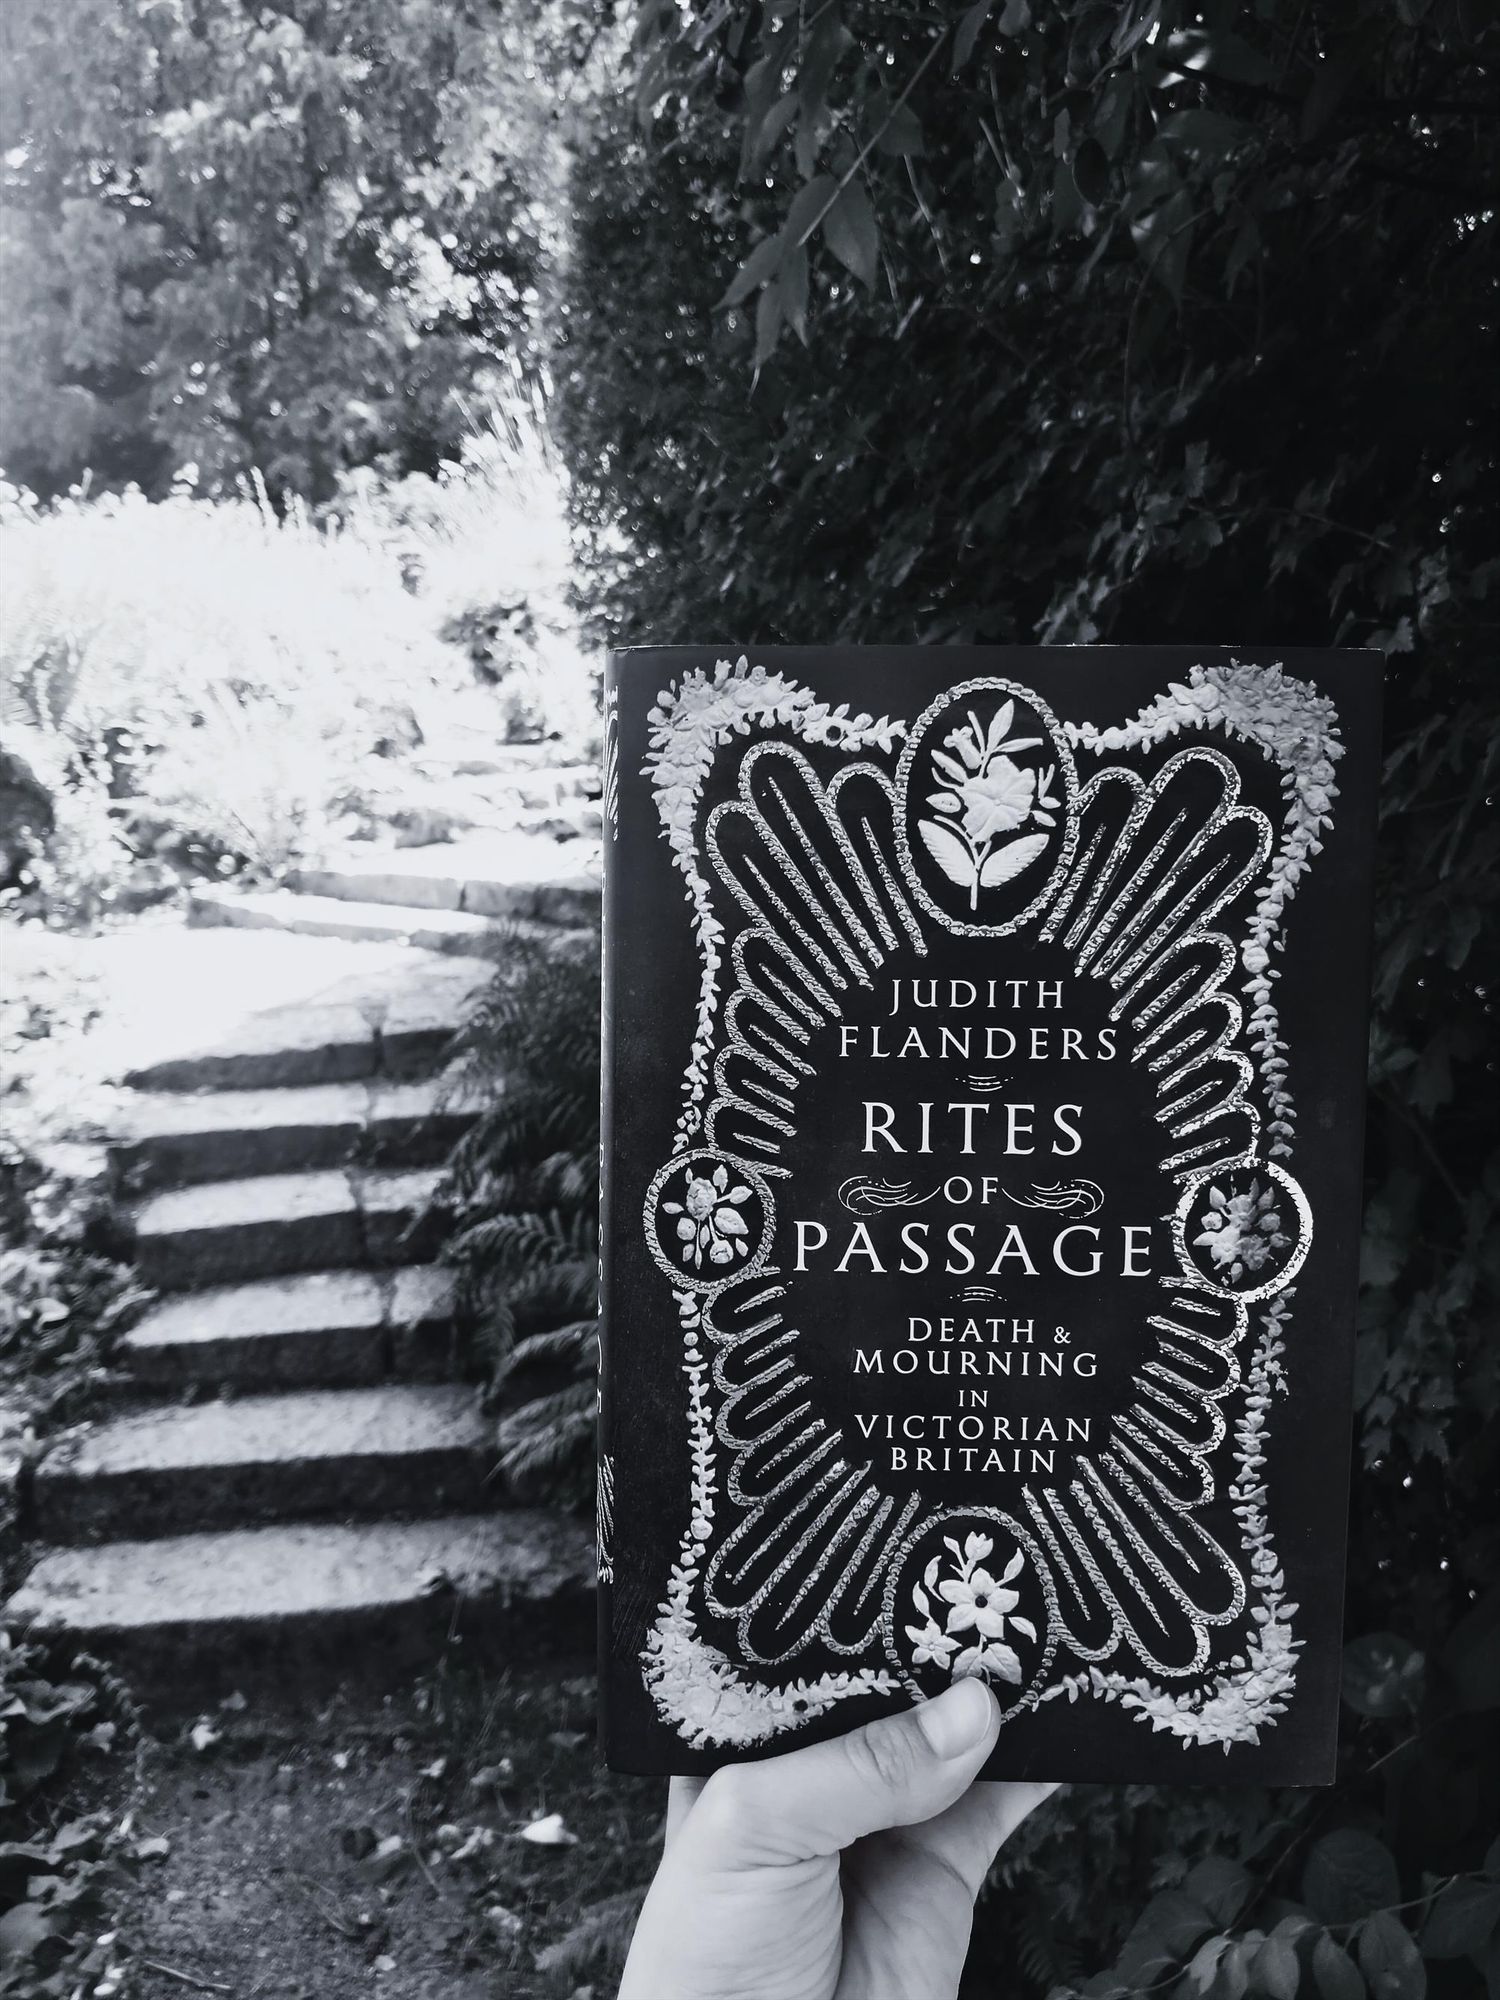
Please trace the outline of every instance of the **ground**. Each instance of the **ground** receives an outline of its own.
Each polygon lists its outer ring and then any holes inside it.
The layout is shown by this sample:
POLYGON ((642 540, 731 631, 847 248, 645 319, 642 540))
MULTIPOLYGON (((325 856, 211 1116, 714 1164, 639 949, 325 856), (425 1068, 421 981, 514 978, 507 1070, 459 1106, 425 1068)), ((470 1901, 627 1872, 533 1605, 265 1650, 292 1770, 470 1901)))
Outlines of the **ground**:
POLYGON ((167 1841, 119 1912, 130 2000, 179 2000, 195 1990, 247 2000, 348 2000, 373 1993, 394 2000, 544 2000, 614 1991, 609 1964, 589 1949, 591 1930, 617 1951, 632 1913, 606 1902, 650 1878, 660 1829, 661 1785, 605 1774, 594 1750, 594 1679, 585 1661, 486 1675, 451 1664, 396 1697, 355 1690, 330 1696, 247 1695, 210 1710, 148 1716, 138 1831, 167 1841))

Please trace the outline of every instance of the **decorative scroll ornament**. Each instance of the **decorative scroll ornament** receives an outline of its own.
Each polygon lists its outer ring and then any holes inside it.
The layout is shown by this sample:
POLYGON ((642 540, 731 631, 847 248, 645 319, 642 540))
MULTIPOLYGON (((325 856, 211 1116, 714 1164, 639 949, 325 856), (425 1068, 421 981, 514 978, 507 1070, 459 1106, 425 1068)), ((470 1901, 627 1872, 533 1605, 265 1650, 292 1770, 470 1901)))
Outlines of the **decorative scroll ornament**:
MULTIPOLYGON (((1312 1208, 1287 1166, 1296 1124, 1268 961, 1331 812, 1339 744, 1330 702, 1273 666, 1197 667, 1129 724, 1062 726, 1033 690, 996 676, 970 679, 942 694, 911 725, 832 708, 792 681, 741 661, 687 674, 653 710, 647 773, 690 904, 702 975, 673 1148, 649 1186, 642 1220, 678 1315, 690 1454, 688 1523, 642 1661, 659 1713, 693 1746, 750 1747, 846 1703, 930 1695, 959 1675, 983 1675, 1009 1718, 1059 1698, 1112 1701, 1187 1744, 1254 1741, 1291 1699, 1298 1646, 1266 1515, 1265 1456, 1296 1277, 1313 1238, 1312 1208), (1174 1263, 1143 1312, 1148 1355, 1065 1480, 1026 1482, 1010 1509, 935 1505, 915 1483, 890 1482, 821 1409, 798 1329, 797 1276, 775 1268, 775 1183, 787 1181, 821 1036, 883 968, 945 936, 999 939, 1025 930, 1096 987, 1159 1131, 1174 1263), (1235 764, 1200 737, 1214 730, 1254 745, 1279 767, 1286 813, 1279 828, 1242 799, 1235 764), (735 789, 709 802, 709 775, 732 744, 735 789), (1139 771, 1134 764, 1185 730, 1196 739, 1139 771), (1079 778, 1077 755, 1122 757, 1079 778)), ((1104 1197, 1095 1181, 1018 1182, 1004 1193, 1019 1209, 1068 1217, 1095 1212, 1104 1197)), ((928 1200, 926 1185, 859 1176, 838 1190, 845 1210, 873 1216, 928 1200)))

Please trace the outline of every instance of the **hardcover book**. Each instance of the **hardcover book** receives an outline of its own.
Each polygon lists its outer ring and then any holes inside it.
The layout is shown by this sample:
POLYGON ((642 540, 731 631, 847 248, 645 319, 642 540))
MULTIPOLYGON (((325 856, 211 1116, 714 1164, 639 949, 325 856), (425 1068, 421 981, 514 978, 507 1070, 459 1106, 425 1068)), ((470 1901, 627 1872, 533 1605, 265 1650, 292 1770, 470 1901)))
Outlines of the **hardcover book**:
POLYGON ((608 1762, 628 1772, 698 1772, 844 1730, 978 1674, 1003 1711, 989 1777, 1315 1784, 1332 1778, 1339 1676, 1381 663, 1376 654, 1168 648, 678 647, 615 654, 606 683, 603 1292, 599 1491, 602 1732, 608 1762))

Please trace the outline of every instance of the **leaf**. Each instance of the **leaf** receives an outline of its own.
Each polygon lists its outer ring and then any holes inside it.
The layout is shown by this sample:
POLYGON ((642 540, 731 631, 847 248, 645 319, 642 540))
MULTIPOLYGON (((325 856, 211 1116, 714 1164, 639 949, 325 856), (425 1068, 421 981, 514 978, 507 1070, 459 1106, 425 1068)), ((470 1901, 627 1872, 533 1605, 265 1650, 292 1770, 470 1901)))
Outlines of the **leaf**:
POLYGON ((1369 1834, 1349 1827, 1324 1836, 1311 1848, 1303 1874, 1303 1900, 1324 1924, 1337 1925, 1355 1923, 1374 1911, 1399 1901, 1400 1889, 1395 1861, 1384 1844, 1369 1834))
POLYGON ((1049 835, 1042 833, 1018 838, 992 853, 984 863, 980 875, 980 886, 993 887, 1012 879, 1035 861, 1049 846, 1049 835))
POLYGON ((577 1845, 578 1837, 564 1823, 561 1814, 555 1812, 536 1819, 520 1830, 519 1838, 533 1845, 548 1847, 559 1847, 577 1845))
POLYGON ((1197 1993, 1205 1995, 1214 1982, 1219 1961, 1230 1941, 1226 1936, 1220 1935, 1208 1939, 1199 1948, 1186 1968, 1186 1978, 1197 1993))
POLYGON ((788 243, 800 243, 833 197, 837 184, 831 175, 820 175, 807 182, 797 193, 788 210, 783 232, 788 243))
POLYGON ((1247 1901, 1251 1886, 1250 1878, 1244 1867, 1226 1857, 1208 1856, 1190 1871, 1183 1884, 1183 1890, 1203 1905, 1217 1922, 1226 1927, 1234 1923, 1247 1901))
POLYGON ((1360 1929, 1358 1937, 1359 1964, 1376 2000, 1422 2000, 1427 1984, 1426 1970, 1414 1939, 1397 1917, 1386 1909, 1374 1913, 1360 1929))
POLYGON ((1500 1885, 1475 1876, 1461 1878, 1449 1884, 1435 1899, 1421 1933, 1420 1947, 1424 1956, 1443 1960, 1479 1953, 1500 1921, 1500 1885))
POLYGON ((999 34, 1013 38, 1020 35, 1031 25, 1032 17, 1028 0, 1008 0, 997 24, 999 34))
POLYGON ((1146 267, 1176 302, 1181 303, 1194 228, 1192 199, 1185 189, 1179 188, 1171 197, 1146 215, 1132 221, 1130 226, 1132 239, 1146 267))
POLYGON ((1251 1982, 1273 2000, 1296 2000, 1299 1984, 1299 1966, 1296 1950, 1286 1938, 1273 1935, 1265 1940, 1256 1952, 1251 1965, 1251 1982))
POLYGON ((1366 1991, 1364 1979, 1353 1961, 1339 1944, 1325 1932, 1317 1940, 1312 1951, 1312 1971, 1322 2000, 1365 2000, 1366 1991))
POLYGON ((1085 136, 1078 146, 1072 162, 1074 181, 1084 200, 1092 206, 1099 206, 1109 189, 1109 163, 1103 148, 1093 136, 1085 136))
POLYGON ((778 342, 783 319, 784 302, 779 286, 768 284, 762 290, 757 304, 754 367, 758 371, 771 356, 778 342))
POLYGON ((992 0, 977 0, 962 17, 955 32, 953 54, 953 70, 956 74, 967 64, 973 54, 981 30, 991 7, 992 0))
POLYGON ((878 231, 873 210, 863 187, 855 180, 843 187, 824 220, 823 229, 828 246, 851 273, 867 286, 873 286, 878 258, 878 231))
POLYGON ((1406 1640, 1385 1631, 1354 1640, 1344 1648, 1342 1672, 1342 1693, 1344 1701, 1357 1714, 1380 1719, 1415 1712, 1422 1694, 1424 1656, 1406 1640))
POLYGON ((751 165, 757 171, 762 170, 796 114, 799 101, 795 92, 790 92, 779 99, 764 116, 757 130, 751 156, 751 165))
MULTIPOLYGON (((984 738, 986 752, 995 752, 1003 744, 1014 720, 1015 701, 1007 699, 994 713, 984 738)), ((974 722, 975 733, 978 734, 978 723, 974 722)))
POLYGON ((882 125, 876 144, 876 151, 895 157, 913 157, 921 155, 925 149, 925 141, 920 118, 908 104, 897 104, 882 125))
POLYGON ((22 1902, 0 1916, 0 1967, 28 1959, 38 1946, 56 1934, 54 1921, 36 1903, 22 1902))
POLYGON ((1493 1709, 1500 1704, 1500 1587, 1490 1591, 1465 1613, 1444 1648, 1441 1661, 1444 1678, 1455 1706, 1462 1712, 1473 1713, 1493 1709))
POLYGON ((720 310, 737 305, 773 275, 779 263, 784 243, 784 236, 779 232, 763 239, 743 262, 718 303, 720 310))
POLYGON ((969 850, 953 832, 934 821, 918 821, 918 832, 924 844, 950 881, 961 887, 971 888, 975 880, 974 862, 969 850))

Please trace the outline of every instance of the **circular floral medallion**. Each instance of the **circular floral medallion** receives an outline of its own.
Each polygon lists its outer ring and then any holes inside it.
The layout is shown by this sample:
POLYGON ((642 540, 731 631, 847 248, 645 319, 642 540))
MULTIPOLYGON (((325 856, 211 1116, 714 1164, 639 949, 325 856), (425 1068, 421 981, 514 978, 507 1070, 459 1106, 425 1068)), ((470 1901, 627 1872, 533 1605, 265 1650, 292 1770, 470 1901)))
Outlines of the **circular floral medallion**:
POLYGON ((887 1649, 897 1670, 912 1692, 931 1697, 961 1678, 984 1678, 1008 1717, 1037 1703, 1055 1648, 1055 1600, 1051 1580, 1030 1537, 1008 1516, 992 1509, 971 1509, 930 1516, 909 1539, 889 1573, 886 1601, 887 1649))
POLYGON ((1271 1297, 1292 1281, 1305 1259, 1312 1238, 1312 1213, 1299 1183, 1275 1162, 1257 1162, 1203 1174, 1188 1185, 1174 1215, 1174 1239, 1183 1272, 1223 1298, 1248 1303, 1271 1297))
POLYGON ((998 936, 1012 932, 1033 917, 1052 890, 1073 849, 1076 776, 1072 758, 1055 718, 1037 696, 1006 680, 985 677, 960 683, 928 708, 911 728, 896 774, 902 801, 896 819, 899 858, 909 886, 927 911, 960 934, 998 936))
POLYGON ((767 1184, 752 1168, 712 1152, 697 1152, 676 1158, 658 1171, 649 1188, 644 1211, 648 1241, 656 1260, 681 1288, 708 1292, 757 1269, 764 1260, 774 1218, 774 1204, 767 1184))

